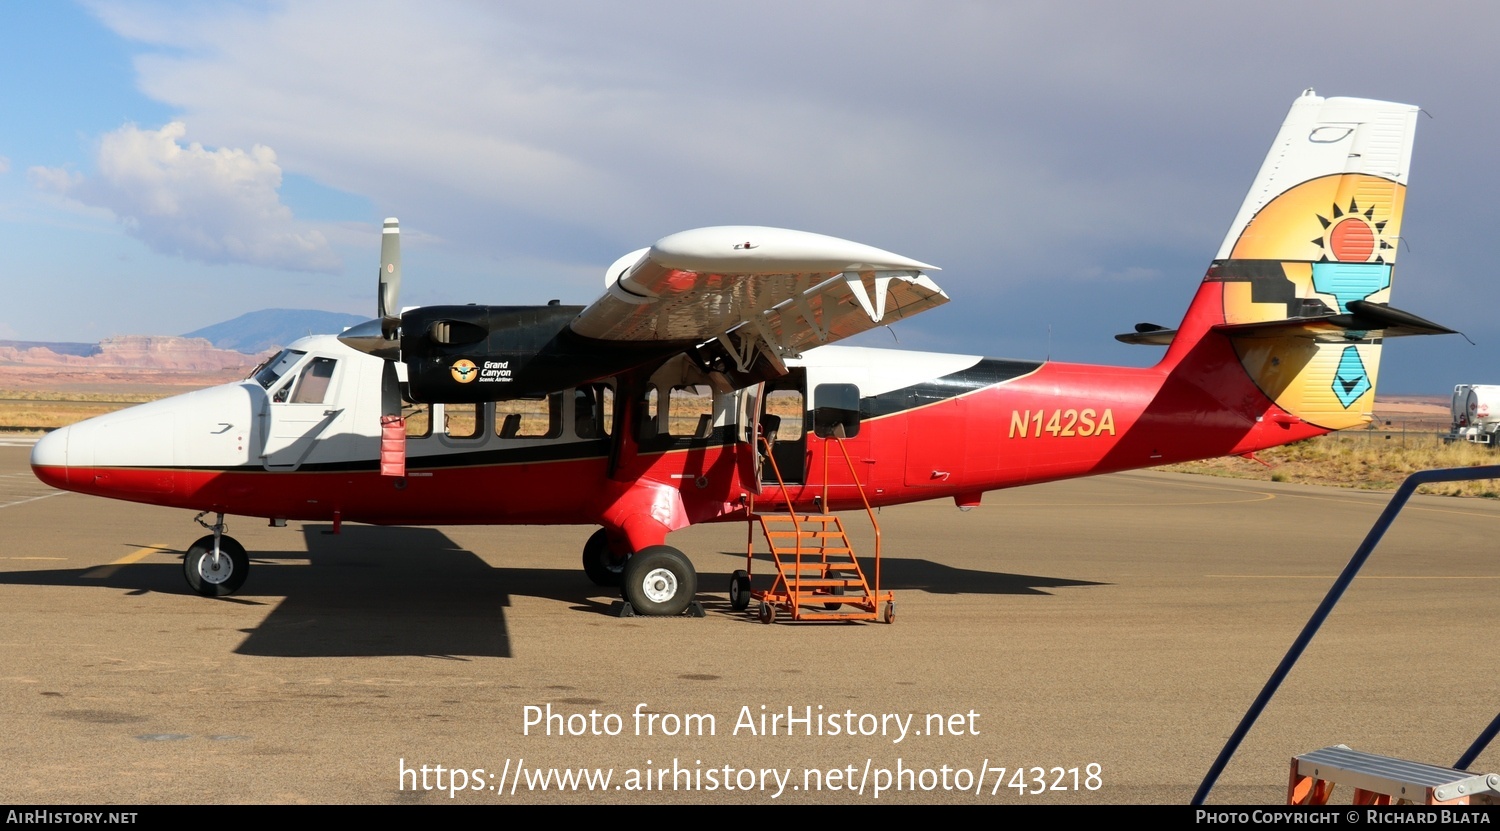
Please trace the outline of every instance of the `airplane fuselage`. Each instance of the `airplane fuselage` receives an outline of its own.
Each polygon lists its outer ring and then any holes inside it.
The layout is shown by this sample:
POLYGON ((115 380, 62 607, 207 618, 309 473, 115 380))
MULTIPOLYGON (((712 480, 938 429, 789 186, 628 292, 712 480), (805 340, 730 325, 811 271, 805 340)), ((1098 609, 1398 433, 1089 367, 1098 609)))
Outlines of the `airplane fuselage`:
POLYGON ((773 456, 789 496, 798 509, 860 507, 856 476, 872 506, 952 497, 961 505, 977 505, 983 492, 1025 484, 1250 451, 1326 431, 1275 417, 1281 411, 1242 376, 1193 385, 1159 368, 1128 368, 827 346, 789 363, 793 373, 770 387, 712 394, 707 387, 652 380, 639 407, 607 384, 534 401, 432 406, 415 417, 427 424, 408 431, 405 477, 382 476, 378 468, 381 360, 352 351, 329 336, 294 343, 270 383, 254 378, 142 405, 56 431, 37 444, 32 463, 38 477, 59 488, 159 505, 285 520, 338 520, 380 524, 597 524, 616 513, 644 511, 668 531, 695 523, 745 517, 753 500, 781 499, 781 486, 771 464, 758 471, 753 427, 767 410, 782 417, 773 456), (832 440, 816 436, 816 422, 830 395, 857 402, 857 424, 845 430, 848 459, 832 440))

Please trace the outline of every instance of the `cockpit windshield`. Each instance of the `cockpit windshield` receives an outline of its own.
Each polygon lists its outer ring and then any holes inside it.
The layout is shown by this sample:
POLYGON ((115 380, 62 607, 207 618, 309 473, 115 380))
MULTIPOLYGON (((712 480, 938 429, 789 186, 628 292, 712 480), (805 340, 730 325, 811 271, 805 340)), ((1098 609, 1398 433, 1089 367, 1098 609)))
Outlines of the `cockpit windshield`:
POLYGON ((253 379, 264 388, 268 389, 305 355, 305 352, 286 349, 265 363, 262 368, 253 375, 253 379))

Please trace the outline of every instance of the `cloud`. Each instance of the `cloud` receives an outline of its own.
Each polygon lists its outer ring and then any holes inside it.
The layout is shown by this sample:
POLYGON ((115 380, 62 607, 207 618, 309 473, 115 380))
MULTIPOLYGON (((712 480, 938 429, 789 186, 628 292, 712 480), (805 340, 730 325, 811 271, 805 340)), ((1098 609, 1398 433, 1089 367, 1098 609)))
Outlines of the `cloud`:
POLYGON ((911 321, 965 351, 988 351, 998 322, 1032 320, 1040 303, 1060 307, 1085 330, 1104 332, 1091 359, 1112 361, 1119 318, 1175 321, 1227 228, 1293 96, 1310 84, 1326 95, 1366 96, 1419 103, 1438 118, 1421 121, 1405 237, 1412 245, 1397 303, 1461 328, 1493 327, 1478 304, 1452 306, 1453 291, 1414 276, 1483 273, 1489 199, 1500 179, 1477 138, 1500 130, 1500 106, 1471 94, 1472 78, 1496 75, 1496 56, 1486 41, 1500 10, 1456 7, 1413 16, 1396 0, 1361 4, 1359 20, 1402 20, 1393 49, 1359 50, 1382 37, 1350 23, 1348 8, 1289 0, 1229 5, 1160 0, 1144 4, 1035 4, 877 0, 759 0, 746 4, 547 2, 410 4, 393 0, 178 4, 147 0, 85 0, 102 24, 130 43, 137 89, 192 126, 194 139, 215 147, 271 146, 285 172, 370 201, 374 215, 338 216, 365 231, 324 231, 341 251, 393 213, 411 233, 425 228, 443 243, 413 250, 406 290, 441 292, 443 301, 534 302, 557 296, 587 303, 598 291, 600 269, 616 256, 675 230, 720 223, 784 225, 856 239, 945 267, 938 282, 959 302, 911 321), (440 254, 447 255, 441 279, 417 276, 440 254), (986 311, 955 325, 960 306, 986 311))
POLYGON ((931 85, 914 80, 901 27, 874 22, 879 16, 780 5, 763 15, 707 6, 684 19, 660 7, 626 11, 591 5, 588 14, 533 6, 308 3, 256 7, 213 6, 184 11, 168 6, 105 3, 94 6, 106 26, 148 47, 134 60, 142 92, 184 114, 202 140, 233 146, 267 143, 277 148, 288 171, 373 200, 381 209, 435 228, 461 246, 494 255, 555 256, 561 249, 595 265, 674 230, 723 222, 786 224, 896 247, 911 239, 912 215, 942 205, 944 241, 1001 227, 1043 233, 1033 216, 1104 211, 1098 197, 1086 200, 993 125, 1000 108, 984 104, 998 68, 979 32, 995 30, 992 11, 964 7, 954 20, 889 6, 887 11, 926 25, 953 50, 924 51, 917 66, 940 77, 931 85), (1024 182, 1039 201, 995 199, 1024 182), (934 105, 934 98, 966 102, 960 118, 934 105))
POLYGON ((110 210, 127 231, 157 252, 215 264, 242 263, 296 271, 338 272, 342 265, 321 232, 297 221, 278 196, 283 174, 272 149, 258 144, 247 150, 231 148, 209 149, 198 143, 182 144, 187 131, 183 122, 172 122, 153 132, 129 123, 101 137, 92 176, 60 168, 33 167, 29 172, 31 183, 40 189, 64 195, 84 205, 110 210))
POLYGON ((10 160, 4 156, 0 156, 0 175, 2 175, 9 172, 10 168, 10 160))

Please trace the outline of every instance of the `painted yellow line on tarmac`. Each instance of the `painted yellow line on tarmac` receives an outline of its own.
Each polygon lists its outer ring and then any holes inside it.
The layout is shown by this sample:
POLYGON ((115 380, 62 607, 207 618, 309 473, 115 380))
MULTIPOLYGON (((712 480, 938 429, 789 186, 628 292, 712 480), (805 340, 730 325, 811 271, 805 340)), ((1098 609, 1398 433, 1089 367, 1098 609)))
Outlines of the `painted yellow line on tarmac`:
POLYGON ((163 544, 159 544, 140 548, 109 564, 91 569, 82 575, 82 579, 105 579, 116 573, 121 567, 135 563, 154 553, 166 551, 171 552, 175 550, 163 544))

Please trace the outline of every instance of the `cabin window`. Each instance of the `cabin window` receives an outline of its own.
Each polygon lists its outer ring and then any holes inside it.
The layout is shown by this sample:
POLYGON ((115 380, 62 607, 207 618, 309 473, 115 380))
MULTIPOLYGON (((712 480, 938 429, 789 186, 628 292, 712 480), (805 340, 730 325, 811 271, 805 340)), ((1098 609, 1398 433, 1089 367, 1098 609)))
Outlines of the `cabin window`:
POLYGON ((442 409, 444 432, 447 437, 455 439, 467 439, 479 437, 483 421, 483 404, 443 404, 442 409))
POLYGON ((771 432, 765 425, 774 423, 776 427, 774 436, 766 436, 776 442, 796 442, 802 439, 804 432, 804 418, 805 414, 804 393, 799 389, 777 389, 764 394, 764 413, 772 418, 762 418, 763 433, 767 434, 771 432))
POLYGON ((315 357, 304 368, 297 383, 296 390, 291 399, 291 403, 316 404, 324 404, 337 361, 331 358, 315 357))
POLYGON ((816 435, 822 438, 833 436, 837 427, 842 426, 844 437, 849 438, 858 435, 860 420, 860 399, 858 386, 850 384, 819 384, 814 391, 814 430, 816 435))
POLYGON ((608 437, 612 432, 612 426, 614 395, 613 389, 607 385, 599 384, 574 390, 574 429, 576 437, 588 439, 608 437))
POLYGON ((556 393, 541 399, 520 399, 499 401, 495 403, 495 416, 496 434, 503 439, 526 438, 556 438, 561 436, 563 431, 562 393, 556 393))
POLYGON ((407 438, 425 438, 431 436, 432 430, 431 405, 405 402, 402 411, 405 421, 405 430, 407 438))
POLYGON ((706 385, 672 387, 669 394, 668 434, 674 437, 682 437, 701 440, 710 438, 713 432, 715 417, 715 397, 712 388, 706 385))
POLYGON ((660 435, 659 422, 658 416, 660 395, 657 388, 653 387, 648 390, 643 399, 637 403, 636 417, 637 421, 637 437, 640 442, 652 441, 660 435))
POLYGON ((273 385, 307 353, 288 349, 283 351, 263 364, 253 375, 253 379, 265 389, 269 389, 273 385))

